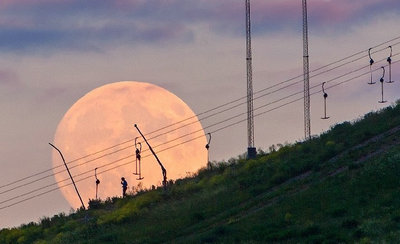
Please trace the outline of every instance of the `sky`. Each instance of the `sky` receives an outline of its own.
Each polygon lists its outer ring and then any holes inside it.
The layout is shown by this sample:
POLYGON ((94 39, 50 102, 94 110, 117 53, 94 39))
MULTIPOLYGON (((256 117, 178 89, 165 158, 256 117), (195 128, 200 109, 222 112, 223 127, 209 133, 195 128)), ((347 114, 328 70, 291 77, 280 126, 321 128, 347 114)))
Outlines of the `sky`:
MULTIPOLYGON (((52 167, 51 157, 52 149, 47 142, 52 142, 58 124, 71 106, 80 98, 93 89, 112 82, 131 80, 151 83, 166 89, 178 96, 197 114, 246 96, 245 0, 87 0, 2 0, 0 7, 0 187, 52 167)), ((367 49, 380 45, 372 50, 372 57, 376 62, 372 67, 374 81, 382 76, 381 68, 390 52, 386 47, 392 45, 394 55, 400 52, 399 40, 400 2, 396 0, 308 0, 310 69, 313 70, 354 54, 355 61, 329 72, 327 67, 318 71, 327 71, 309 80, 316 94, 311 97, 311 133, 317 135, 342 121, 358 119, 365 113, 387 106, 399 99, 400 85, 400 67, 397 62, 392 65, 393 84, 384 84, 386 104, 380 104, 380 84, 368 85, 368 74, 356 79, 349 78, 370 70, 367 49), (323 96, 319 90, 322 82, 332 80, 326 87, 346 80, 350 81, 328 90, 327 109, 329 120, 323 120, 323 96), (363 71, 338 79, 333 78, 364 67, 363 71)), ((303 73, 302 15, 301 0, 251 0, 253 71, 253 86, 255 92, 285 81, 289 84, 301 81, 276 93, 265 95, 254 101, 255 114, 264 113, 255 118, 255 147, 267 150, 273 144, 293 143, 304 139, 303 104, 301 100, 269 112, 264 112, 300 96, 265 106, 271 102, 302 90, 301 78, 287 81, 303 73)), ((16 226, 70 210, 70 206, 58 190, 2 210, 0 210, 0 228, 16 226)), ((210 160, 216 161, 227 160, 247 151, 247 133, 246 122, 213 133, 210 145, 210 160)), ((246 118, 246 106, 244 105, 200 121, 208 133, 246 118), (214 125, 238 114, 243 116, 214 125)), ((54 178, 0 195, 0 208, 15 201, 6 201, 38 187, 55 182, 54 178)), ((393 56, 393 61, 399 60, 399 56, 393 56)))

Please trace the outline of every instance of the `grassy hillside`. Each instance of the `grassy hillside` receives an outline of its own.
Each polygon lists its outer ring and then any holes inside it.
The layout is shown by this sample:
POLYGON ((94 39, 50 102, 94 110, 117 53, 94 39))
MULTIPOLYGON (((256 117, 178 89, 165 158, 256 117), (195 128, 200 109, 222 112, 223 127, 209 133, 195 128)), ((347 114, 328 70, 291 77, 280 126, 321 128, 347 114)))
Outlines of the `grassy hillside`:
POLYGON ((308 141, 282 146, 268 153, 260 153, 256 160, 233 159, 226 162, 213 164, 212 169, 202 169, 195 176, 177 181, 166 189, 144 190, 135 195, 123 199, 117 198, 101 202, 91 201, 89 210, 77 212, 68 216, 60 214, 50 218, 43 218, 38 224, 32 223, 11 229, 0 230, 0 243, 233 243, 237 242, 246 243, 286 242, 293 243, 330 243, 347 242, 370 243, 379 242, 400 243, 400 105, 396 105, 375 113, 370 113, 354 123, 346 122, 335 126, 329 131, 308 141))

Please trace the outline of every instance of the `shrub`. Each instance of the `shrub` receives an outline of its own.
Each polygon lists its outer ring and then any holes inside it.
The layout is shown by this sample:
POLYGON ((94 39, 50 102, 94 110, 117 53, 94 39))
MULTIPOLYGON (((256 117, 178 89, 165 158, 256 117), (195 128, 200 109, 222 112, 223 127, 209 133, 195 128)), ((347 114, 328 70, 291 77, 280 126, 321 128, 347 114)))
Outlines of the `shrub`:
POLYGON ((100 224, 115 223, 121 223, 126 221, 137 215, 141 212, 152 203, 158 202, 161 198, 160 192, 155 191, 149 191, 133 198, 128 201, 123 205, 116 209, 112 212, 106 215, 99 217, 97 224, 102 225, 100 224))
POLYGON ((101 200, 99 199, 89 199, 88 205, 88 209, 99 209, 101 206, 101 200))

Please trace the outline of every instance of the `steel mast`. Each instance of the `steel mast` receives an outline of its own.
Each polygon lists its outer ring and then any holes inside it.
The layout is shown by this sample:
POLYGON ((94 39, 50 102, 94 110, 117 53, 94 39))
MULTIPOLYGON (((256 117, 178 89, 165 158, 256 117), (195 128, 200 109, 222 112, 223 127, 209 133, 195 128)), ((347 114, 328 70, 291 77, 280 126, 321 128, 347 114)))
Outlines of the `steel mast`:
POLYGON ((250 159, 256 157, 256 149, 254 146, 254 124, 253 101, 253 96, 252 73, 252 61, 251 38, 251 28, 250 5, 250 0, 245 0, 246 8, 246 53, 247 75, 247 118, 248 140, 248 150, 247 157, 250 159))
POLYGON ((304 123, 305 139, 308 140, 311 138, 311 134, 310 113, 310 98, 309 75, 309 65, 308 42, 308 27, 307 6, 307 2, 306 0, 302 0, 303 23, 303 62, 304 84, 304 123))

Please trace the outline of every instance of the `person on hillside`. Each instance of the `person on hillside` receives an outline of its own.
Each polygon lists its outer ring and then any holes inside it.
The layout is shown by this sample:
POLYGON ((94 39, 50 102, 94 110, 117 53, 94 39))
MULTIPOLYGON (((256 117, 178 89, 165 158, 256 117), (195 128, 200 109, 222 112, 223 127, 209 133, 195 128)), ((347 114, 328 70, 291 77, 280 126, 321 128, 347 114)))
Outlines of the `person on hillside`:
POLYGON ((128 184, 124 177, 121 178, 121 182, 123 193, 123 197, 127 196, 126 195, 126 191, 128 186, 128 184))

